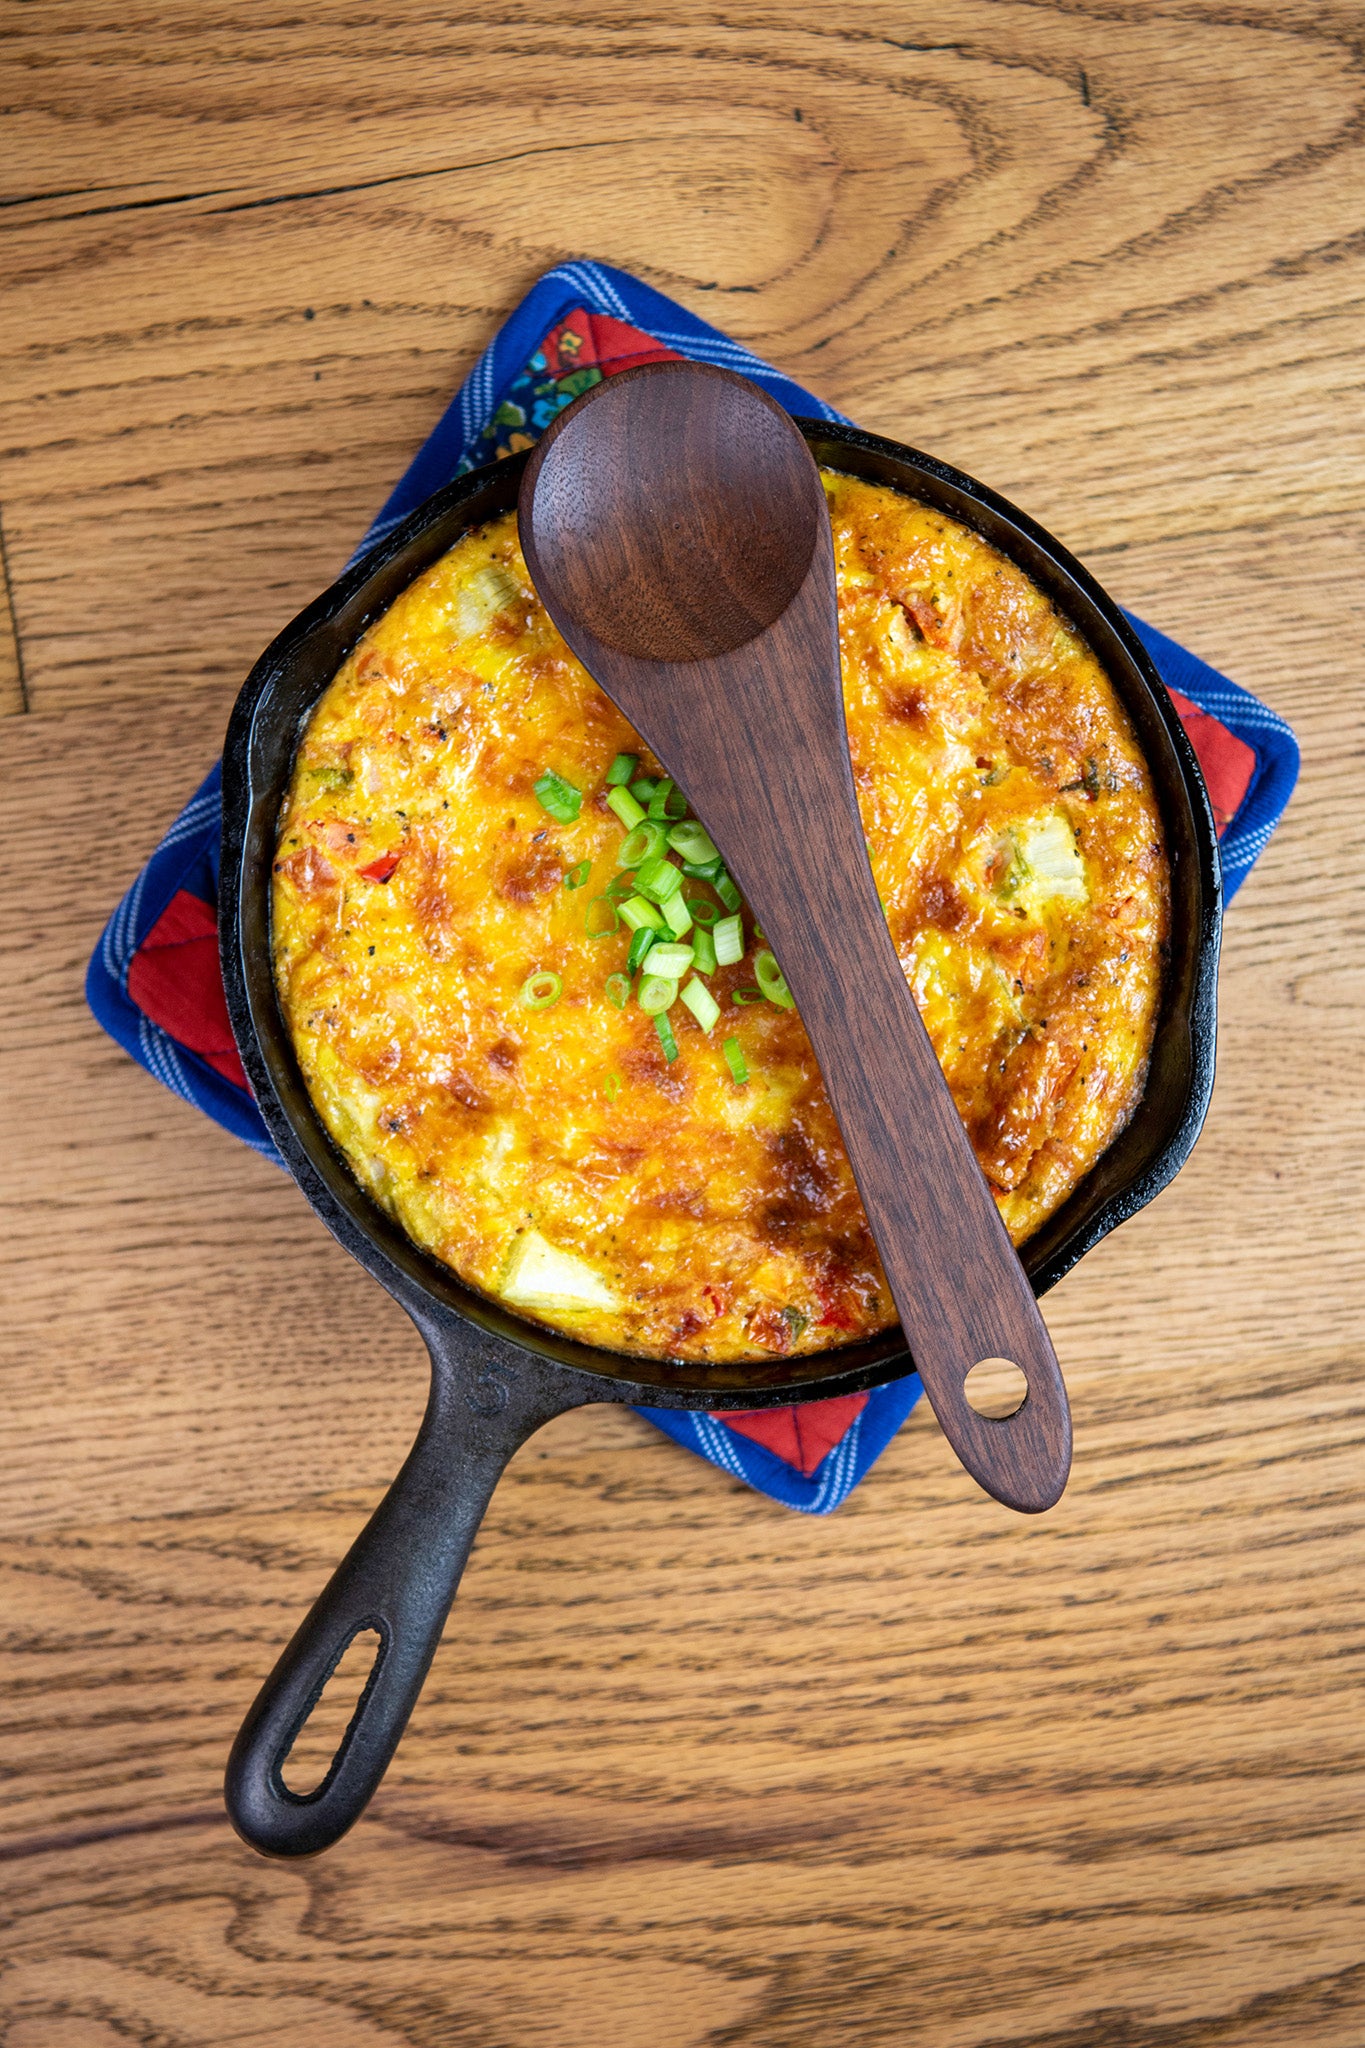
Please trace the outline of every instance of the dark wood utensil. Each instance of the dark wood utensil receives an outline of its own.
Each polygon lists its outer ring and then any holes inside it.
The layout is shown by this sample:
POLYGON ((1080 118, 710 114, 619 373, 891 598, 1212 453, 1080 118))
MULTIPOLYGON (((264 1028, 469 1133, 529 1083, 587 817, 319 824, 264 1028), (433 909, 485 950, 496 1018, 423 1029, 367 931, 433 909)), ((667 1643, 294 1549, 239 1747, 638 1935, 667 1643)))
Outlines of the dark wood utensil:
POLYGON ((822 1072, 912 1356, 942 1427, 966 1468, 993 1496, 1022 1511, 1043 1511, 1061 1496, 1070 1466, 1071 1430, 1064 1381, 1030 1286, 988 1190, 910 992, 878 901, 854 792, 842 698, 832 537, 819 472, 790 418, 752 383, 726 372, 678 361, 642 367, 601 383, 556 421, 530 456, 519 498, 521 541, 536 589, 566 641, 684 789, 747 895, 790 985, 822 1072), (1014 1415, 990 1419, 972 1408, 963 1384, 978 1361, 1004 1357, 1023 1370, 1028 1392, 1014 1415))

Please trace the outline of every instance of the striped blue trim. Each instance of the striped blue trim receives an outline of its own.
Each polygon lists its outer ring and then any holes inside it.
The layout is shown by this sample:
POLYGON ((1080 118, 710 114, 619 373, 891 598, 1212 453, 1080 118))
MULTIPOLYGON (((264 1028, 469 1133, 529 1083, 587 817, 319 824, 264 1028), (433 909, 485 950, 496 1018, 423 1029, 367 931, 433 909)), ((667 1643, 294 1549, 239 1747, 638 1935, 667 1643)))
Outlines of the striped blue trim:
POLYGON ((1200 661, 1185 648, 1131 614, 1126 614, 1151 656, 1168 687, 1188 697, 1244 741, 1257 756, 1251 782, 1219 845, 1225 900, 1231 900, 1261 853, 1293 794, 1301 760, 1295 735, 1285 720, 1249 692, 1200 661))
MULTIPOLYGON (((557 321, 580 305, 636 326, 677 352, 748 374, 792 413, 834 420, 844 417, 728 336, 628 274, 584 259, 559 265, 540 279, 496 334, 380 512, 357 555, 477 457, 479 439, 508 388, 557 321)), ((91 960, 85 987, 91 1010, 107 1032, 172 1092, 199 1108, 260 1153, 281 1163, 253 1101, 196 1054, 178 1044, 135 1007, 127 993, 127 973, 137 950, 179 888, 216 901, 221 781, 216 767, 172 826, 111 917, 91 960)), ((640 1410, 665 1433, 746 1484, 803 1513, 826 1514, 838 1507, 891 1440, 920 1395, 914 1375, 873 1391, 859 1417, 809 1478, 706 1414, 657 1409, 640 1410)), ((1257 765, 1248 792, 1221 844, 1226 894, 1234 894, 1268 839, 1294 788, 1299 751, 1289 726, 1266 706, 1160 633, 1132 619, 1166 682, 1222 721, 1255 751, 1257 765)))
POLYGON ((638 1412, 679 1443, 751 1487, 800 1512, 819 1516, 835 1511, 858 1484, 900 1428, 922 1392, 917 1375, 912 1375, 871 1391, 866 1406, 810 1476, 804 1476, 767 1448, 728 1428, 709 1414, 642 1407, 638 1412))

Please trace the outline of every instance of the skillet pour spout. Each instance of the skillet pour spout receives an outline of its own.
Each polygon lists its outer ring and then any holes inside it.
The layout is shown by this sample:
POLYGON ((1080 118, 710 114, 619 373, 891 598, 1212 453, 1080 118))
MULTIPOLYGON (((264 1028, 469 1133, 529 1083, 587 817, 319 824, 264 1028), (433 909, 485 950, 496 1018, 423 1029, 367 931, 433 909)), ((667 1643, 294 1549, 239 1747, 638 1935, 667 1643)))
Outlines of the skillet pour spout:
MULTIPOLYGON (((592 1400, 707 1410, 750 1409, 850 1394, 905 1375, 912 1367, 902 1332, 800 1358, 714 1367, 620 1356, 524 1323, 419 1249, 357 1184, 310 1101, 274 991, 269 908, 276 825, 302 725, 365 628, 465 531, 515 506, 526 459, 516 456, 441 490, 368 551, 282 633, 252 670, 233 711, 224 751, 220 936, 228 1007, 244 1066, 272 1139, 310 1204, 339 1241, 412 1317, 431 1351, 432 1391, 418 1439, 397 1480, 263 1684, 233 1749, 225 1787, 229 1813, 242 1838, 264 1853, 292 1857, 324 1850, 356 1820, 377 1787, 415 1704, 481 1517, 507 1459, 547 1419, 592 1400), (369 1627, 381 1637, 374 1670, 327 1776, 312 1794, 296 1795, 283 1780, 289 1752, 351 1639, 369 1627)), ((1086 638, 1112 681, 1146 754, 1162 809, 1172 876, 1171 953, 1145 1093, 1131 1121, 1060 1210, 1021 1249, 1033 1292, 1042 1294, 1106 1233, 1142 1207, 1174 1176, 1194 1145, 1211 1094, 1221 900, 1215 826, 1193 752, 1154 668, 1117 607, 1065 551, 1025 516, 967 477, 896 443, 823 421, 797 423, 816 462, 907 492, 975 528, 1030 576, 1086 638)))

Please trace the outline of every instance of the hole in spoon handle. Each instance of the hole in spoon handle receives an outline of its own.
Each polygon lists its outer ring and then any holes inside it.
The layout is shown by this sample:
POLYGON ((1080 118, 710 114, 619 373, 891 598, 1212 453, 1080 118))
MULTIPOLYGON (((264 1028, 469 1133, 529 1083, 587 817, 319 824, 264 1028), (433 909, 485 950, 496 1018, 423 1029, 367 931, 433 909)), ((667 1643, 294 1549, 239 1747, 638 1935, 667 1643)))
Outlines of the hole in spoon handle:
POLYGON ((1018 1412, 1029 1394, 1027 1374, 1013 1361, 999 1356, 980 1359, 969 1371, 964 1381, 964 1392, 969 1406, 979 1415, 988 1419, 1005 1420, 1018 1412))
POLYGON ((965 1467, 985 1490, 1019 1512, 1040 1512, 1054 1505, 1065 1487, 1071 1460, 1071 1420, 1064 1382, 1043 1323, 1030 1296, 1033 1330, 1015 1330, 1009 1346, 969 1351, 956 1358, 935 1356, 912 1347, 929 1399, 942 1428, 965 1467))

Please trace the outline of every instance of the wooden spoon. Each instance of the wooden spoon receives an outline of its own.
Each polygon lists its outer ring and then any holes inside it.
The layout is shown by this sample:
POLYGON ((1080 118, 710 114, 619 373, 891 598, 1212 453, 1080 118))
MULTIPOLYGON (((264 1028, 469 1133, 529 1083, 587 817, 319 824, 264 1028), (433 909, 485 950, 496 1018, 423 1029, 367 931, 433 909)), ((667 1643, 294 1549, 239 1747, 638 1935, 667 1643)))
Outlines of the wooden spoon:
POLYGON ((965 1466, 988 1492, 1018 1510, 1041 1511, 1059 1499, 1069 1473, 1071 1433, 1064 1383, 1035 1299, 982 1175, 912 997, 878 900, 854 792, 843 706, 831 529, 819 473, 800 433, 777 404, 744 378, 690 362, 644 366, 601 383, 557 419, 530 457, 518 500, 522 545, 536 589, 566 641, 684 789, 744 890, 786 977, 818 1060, 914 1363, 945 1432, 965 1466), (1023 1405, 1005 1419, 976 1413, 963 1388, 972 1366, 997 1357, 1015 1362, 1028 1381, 1023 1405))

